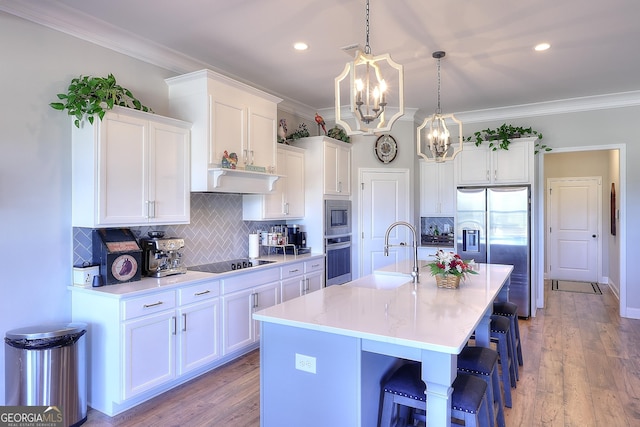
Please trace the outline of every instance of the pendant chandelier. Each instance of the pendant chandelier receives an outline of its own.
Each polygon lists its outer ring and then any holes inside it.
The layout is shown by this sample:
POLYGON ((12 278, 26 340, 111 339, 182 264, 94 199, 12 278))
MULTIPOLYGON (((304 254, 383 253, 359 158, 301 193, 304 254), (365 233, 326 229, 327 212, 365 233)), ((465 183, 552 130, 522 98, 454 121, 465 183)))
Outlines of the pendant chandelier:
POLYGON ((423 122, 417 129, 417 154, 426 160, 440 162, 453 159, 463 148, 462 123, 452 114, 443 115, 441 109, 440 97, 441 87, 440 62, 445 55, 445 51, 436 51, 432 55, 437 61, 437 106, 435 114, 426 118, 423 122), (451 146, 451 135, 447 122, 452 128, 452 130, 457 131, 458 144, 451 146))
POLYGON ((357 50, 354 61, 347 63, 344 70, 335 80, 335 111, 336 123, 345 128, 347 134, 369 134, 386 132, 390 131, 394 122, 404 114, 403 95, 403 67, 392 60, 388 54, 372 56, 369 41, 369 0, 366 0, 366 43, 363 51, 357 50))

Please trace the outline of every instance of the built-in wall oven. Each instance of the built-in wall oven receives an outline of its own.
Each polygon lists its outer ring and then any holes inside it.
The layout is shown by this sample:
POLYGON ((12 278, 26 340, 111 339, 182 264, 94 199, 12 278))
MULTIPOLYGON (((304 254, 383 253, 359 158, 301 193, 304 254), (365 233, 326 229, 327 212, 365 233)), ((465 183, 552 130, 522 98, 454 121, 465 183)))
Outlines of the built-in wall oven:
POLYGON ((326 286, 346 283, 352 280, 351 237, 351 201, 347 200, 325 200, 325 228, 324 232, 325 238, 326 270, 326 286))
POLYGON ((351 264, 351 234, 345 236, 325 237, 326 268, 326 285, 337 285, 352 281, 351 264))

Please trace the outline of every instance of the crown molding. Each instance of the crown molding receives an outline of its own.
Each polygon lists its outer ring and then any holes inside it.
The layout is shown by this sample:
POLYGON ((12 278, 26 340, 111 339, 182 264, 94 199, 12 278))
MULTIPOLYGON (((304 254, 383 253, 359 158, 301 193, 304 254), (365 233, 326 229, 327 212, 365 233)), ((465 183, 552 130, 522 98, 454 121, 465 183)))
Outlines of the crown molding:
POLYGON ((503 120, 532 117, 573 113, 579 112, 640 106, 640 91, 625 92, 582 97, 528 104, 517 105, 455 113, 456 117, 465 123, 476 123, 497 120, 503 120))

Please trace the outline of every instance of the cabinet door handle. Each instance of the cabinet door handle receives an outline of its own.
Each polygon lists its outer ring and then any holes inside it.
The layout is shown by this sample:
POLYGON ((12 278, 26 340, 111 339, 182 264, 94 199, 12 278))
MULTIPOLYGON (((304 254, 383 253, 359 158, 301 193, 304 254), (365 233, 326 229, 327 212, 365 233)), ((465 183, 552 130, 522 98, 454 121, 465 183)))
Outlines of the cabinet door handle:
POLYGON ((310 283, 308 278, 306 278, 305 281, 305 292, 308 292, 309 290, 309 283, 310 283))
POLYGON ((173 326, 172 335, 176 335, 177 327, 177 320, 176 316, 172 316, 172 320, 173 326))
POLYGON ((254 150, 250 150, 249 153, 250 151, 250 164, 253 165, 254 163, 254 150))
POLYGON ((289 272, 290 274, 295 273, 299 271, 299 269, 292 269, 294 270, 289 270, 289 272))
POLYGON ((147 207, 147 218, 154 218, 155 216, 155 201, 146 201, 147 207))
POLYGON ((182 331, 186 331, 187 329, 187 318, 186 313, 184 313, 182 314, 183 320, 183 326, 182 331))
POLYGON ((490 170, 486 170, 486 181, 490 181, 490 170))
POLYGON ((150 304, 145 304, 144 303, 143 308, 150 308, 156 306, 162 305, 163 303, 162 301, 158 301, 158 302, 150 304))
POLYGON ((312 264, 312 268, 316 268, 320 266, 320 264, 312 264))
POLYGON ((197 292, 193 295, 195 296, 199 296, 207 294, 211 292, 210 290, 205 290, 207 291, 197 292))
POLYGON ((338 186, 337 190, 340 194, 342 191, 342 182, 340 181, 338 181, 338 186))
POLYGON ((497 179, 497 169, 494 169, 494 181, 498 180, 497 179))
POLYGON ((258 306, 258 293, 254 293, 252 294, 253 300, 253 308, 257 308, 258 306))

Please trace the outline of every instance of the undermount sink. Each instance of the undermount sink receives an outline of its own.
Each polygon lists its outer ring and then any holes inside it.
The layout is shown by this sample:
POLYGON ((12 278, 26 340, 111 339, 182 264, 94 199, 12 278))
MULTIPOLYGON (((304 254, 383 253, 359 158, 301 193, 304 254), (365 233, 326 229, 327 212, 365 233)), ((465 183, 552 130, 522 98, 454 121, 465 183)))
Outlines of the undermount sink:
POLYGON ((412 276, 388 274, 377 274, 376 273, 363 277, 347 283, 342 286, 348 286, 378 289, 394 289, 407 283, 412 283, 412 276))

